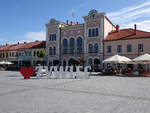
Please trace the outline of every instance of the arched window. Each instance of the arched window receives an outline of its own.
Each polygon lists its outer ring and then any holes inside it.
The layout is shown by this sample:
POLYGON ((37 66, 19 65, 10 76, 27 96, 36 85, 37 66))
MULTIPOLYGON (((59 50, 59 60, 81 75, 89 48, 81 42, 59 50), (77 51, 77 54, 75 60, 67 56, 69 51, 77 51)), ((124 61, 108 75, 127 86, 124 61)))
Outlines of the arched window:
POLYGON ((94 45, 94 53, 98 53, 99 49, 98 48, 98 44, 96 42, 94 45))
POLYGON ((75 51, 75 42, 74 38, 71 38, 70 41, 70 52, 72 55, 75 51))
POLYGON ((93 63, 92 58, 89 58, 88 61, 88 65, 92 65, 93 63))
POLYGON ((99 59, 97 58, 95 58, 94 61, 94 65, 97 65, 101 63, 99 59))
POLYGON ((88 53, 92 53, 93 51, 93 46, 94 45, 90 44, 88 46, 88 53))
POLYGON ((77 40, 77 53, 82 53, 83 49, 83 41, 81 37, 78 37, 77 40))
POLYGON ((63 54, 67 54, 68 48, 68 43, 67 39, 64 39, 63 42, 63 54))
POLYGON ((49 55, 52 55, 52 47, 49 47, 49 55))

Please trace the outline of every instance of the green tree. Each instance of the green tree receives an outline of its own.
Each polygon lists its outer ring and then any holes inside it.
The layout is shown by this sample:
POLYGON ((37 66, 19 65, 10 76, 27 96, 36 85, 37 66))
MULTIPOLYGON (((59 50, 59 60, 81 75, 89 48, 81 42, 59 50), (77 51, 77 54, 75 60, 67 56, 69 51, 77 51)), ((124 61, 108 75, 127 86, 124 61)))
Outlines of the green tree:
POLYGON ((46 54, 45 51, 41 50, 37 51, 37 57, 41 60, 37 62, 40 63, 42 65, 44 65, 45 62, 43 58, 47 55, 46 54))
POLYGON ((39 50, 38 52, 37 50, 37 57, 42 58, 46 56, 46 54, 43 50, 39 50))

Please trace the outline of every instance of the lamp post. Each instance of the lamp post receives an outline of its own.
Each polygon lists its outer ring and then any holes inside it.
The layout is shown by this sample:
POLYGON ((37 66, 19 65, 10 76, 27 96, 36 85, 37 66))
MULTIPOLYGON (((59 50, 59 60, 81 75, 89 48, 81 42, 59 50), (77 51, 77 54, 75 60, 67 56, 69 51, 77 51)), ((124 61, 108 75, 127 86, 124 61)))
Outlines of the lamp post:
POLYGON ((61 39, 61 32, 62 30, 61 29, 62 25, 60 23, 59 28, 59 63, 60 67, 62 64, 61 62, 62 58, 61 59, 62 55, 60 54, 62 54, 61 50, 62 52, 61 39))

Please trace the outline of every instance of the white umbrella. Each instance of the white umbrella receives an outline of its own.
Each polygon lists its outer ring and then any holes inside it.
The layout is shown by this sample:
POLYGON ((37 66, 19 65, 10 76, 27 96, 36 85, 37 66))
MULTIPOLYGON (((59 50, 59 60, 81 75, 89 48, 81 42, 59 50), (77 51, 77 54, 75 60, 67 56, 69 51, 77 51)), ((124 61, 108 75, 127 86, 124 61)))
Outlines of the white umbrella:
POLYGON ((145 55, 141 55, 137 57, 134 59, 133 60, 135 63, 140 64, 149 64, 144 66, 147 66, 145 67, 148 72, 150 61, 150 54, 143 54, 145 55))
POLYGON ((149 54, 145 54, 140 56, 139 56, 134 59, 133 60, 133 61, 141 63, 139 62, 141 62, 145 63, 143 62, 148 63, 150 63, 150 55, 149 54))
POLYGON ((1 61, 0 64, 5 65, 9 65, 14 63, 7 61, 6 61, 1 61))
POLYGON ((132 61, 132 60, 124 56, 116 55, 113 56, 104 60, 103 63, 127 63, 132 61))
POLYGON ((11 62, 7 61, 5 63, 8 65, 14 64, 11 62))

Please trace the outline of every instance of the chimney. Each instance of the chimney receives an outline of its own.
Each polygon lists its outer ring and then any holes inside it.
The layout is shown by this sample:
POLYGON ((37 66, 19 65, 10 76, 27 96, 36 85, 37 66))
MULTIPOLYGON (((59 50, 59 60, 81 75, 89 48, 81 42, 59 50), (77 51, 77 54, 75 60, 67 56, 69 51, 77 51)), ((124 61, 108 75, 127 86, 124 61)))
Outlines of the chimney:
POLYGON ((116 30, 118 33, 120 26, 119 25, 116 25, 116 30))
POLYGON ((69 20, 66 20, 66 24, 68 25, 69 24, 69 20))
POLYGON ((71 20, 70 24, 72 25, 73 23, 71 20))
POLYGON ((26 44, 26 42, 23 43, 26 44))
POLYGON ((79 22, 75 23, 78 24, 79 24, 79 22))
POLYGON ((137 27, 136 23, 134 26, 134 32, 136 36, 137 27))
POLYGON ((19 41, 17 44, 19 45, 19 41))

